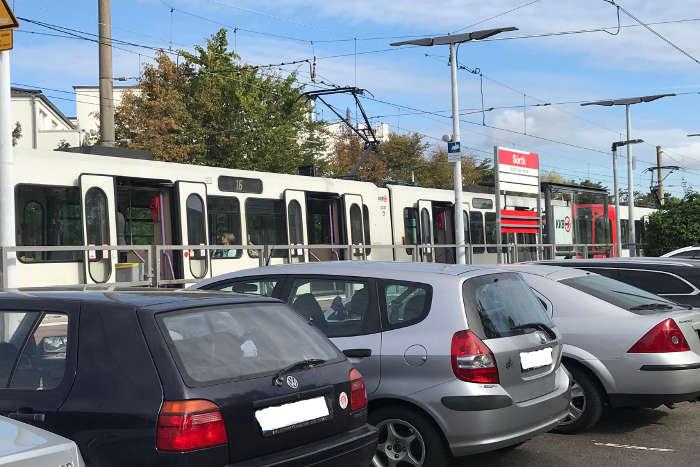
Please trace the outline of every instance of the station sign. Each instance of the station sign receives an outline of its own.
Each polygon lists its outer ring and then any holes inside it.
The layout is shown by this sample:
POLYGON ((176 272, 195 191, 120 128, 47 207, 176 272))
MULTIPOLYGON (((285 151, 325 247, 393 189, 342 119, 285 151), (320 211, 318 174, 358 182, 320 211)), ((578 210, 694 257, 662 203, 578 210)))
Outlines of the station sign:
POLYGON ((554 236, 554 242, 558 245, 569 245, 573 244, 573 221, 572 208, 569 206, 553 206, 554 236))
POLYGON ((448 142, 448 162, 457 162, 461 160, 461 145, 459 141, 455 142, 448 142))
POLYGON ((13 49, 13 30, 19 26, 19 24, 12 10, 6 0, 0 0, 0 51, 5 51, 13 49))
POLYGON ((511 149, 497 147, 495 153, 495 166, 497 169, 497 175, 501 191, 520 193, 539 194, 539 154, 511 149))

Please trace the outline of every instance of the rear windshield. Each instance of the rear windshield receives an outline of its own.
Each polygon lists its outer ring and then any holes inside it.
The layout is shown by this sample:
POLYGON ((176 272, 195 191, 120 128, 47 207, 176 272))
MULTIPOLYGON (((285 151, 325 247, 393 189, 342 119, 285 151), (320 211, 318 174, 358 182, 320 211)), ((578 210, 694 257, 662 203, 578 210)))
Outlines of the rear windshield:
POLYGON ((626 283, 615 280, 605 276, 594 274, 561 280, 561 283, 565 284, 609 303, 638 314, 650 314, 662 312, 683 307, 671 301, 626 283))
POLYGON ((321 334, 292 311, 282 304, 251 303, 239 305, 203 308, 159 314, 157 319, 174 356, 180 371, 188 384, 203 384, 235 379, 243 379, 270 374, 299 361, 310 359, 320 359, 326 361, 338 361, 341 356, 332 344, 321 334))
POLYGON ((532 332, 540 325, 551 330, 554 326, 548 313, 531 289, 517 273, 502 273, 476 277, 465 282, 463 287, 464 301, 469 310, 474 310, 479 319, 485 338, 500 338, 532 332))

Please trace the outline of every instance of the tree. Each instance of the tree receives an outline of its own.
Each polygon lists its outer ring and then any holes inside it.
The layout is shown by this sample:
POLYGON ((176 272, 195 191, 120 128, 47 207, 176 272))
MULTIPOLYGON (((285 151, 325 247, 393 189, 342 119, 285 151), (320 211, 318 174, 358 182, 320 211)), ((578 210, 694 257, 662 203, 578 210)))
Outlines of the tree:
MULTIPOLYGON (((364 141, 348 127, 344 126, 341 131, 333 146, 333 150, 328 159, 328 175, 339 177, 348 176, 355 165, 361 157, 364 150, 364 141)), ((359 169, 358 177, 360 180, 372 182, 379 186, 383 186, 386 179, 386 165, 383 159, 376 152, 370 152, 366 161, 359 169)))
POLYGON ((193 52, 180 51, 183 61, 179 64, 174 62, 165 54, 159 54, 155 64, 146 67, 140 85, 140 93, 126 96, 117 112, 117 135, 129 147, 151 150, 157 159, 260 171, 295 173, 300 165, 315 164, 323 147, 320 125, 309 120, 310 107, 294 75, 284 78, 274 74, 266 74, 253 67, 242 65, 237 55, 229 50, 226 30, 222 29, 207 40, 204 46, 196 45, 193 52))
POLYGON ((662 209, 650 215, 646 231, 646 237, 645 254, 649 256, 658 256, 667 252, 683 247, 700 243, 700 194, 696 192, 690 192, 681 200, 669 200, 662 209))

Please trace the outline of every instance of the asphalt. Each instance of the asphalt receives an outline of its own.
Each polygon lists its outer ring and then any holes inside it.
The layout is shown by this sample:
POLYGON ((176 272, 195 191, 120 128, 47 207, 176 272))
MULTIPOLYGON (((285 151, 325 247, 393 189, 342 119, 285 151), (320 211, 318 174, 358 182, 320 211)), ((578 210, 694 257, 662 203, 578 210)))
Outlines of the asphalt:
POLYGON ((453 464, 458 467, 479 465, 492 467, 505 466, 574 466, 579 467, 612 466, 700 466, 698 454, 700 437, 700 403, 680 403, 672 410, 665 407, 656 409, 612 410, 605 413, 600 423, 588 432, 576 435, 547 434, 539 436, 512 450, 493 452, 464 458, 453 464))

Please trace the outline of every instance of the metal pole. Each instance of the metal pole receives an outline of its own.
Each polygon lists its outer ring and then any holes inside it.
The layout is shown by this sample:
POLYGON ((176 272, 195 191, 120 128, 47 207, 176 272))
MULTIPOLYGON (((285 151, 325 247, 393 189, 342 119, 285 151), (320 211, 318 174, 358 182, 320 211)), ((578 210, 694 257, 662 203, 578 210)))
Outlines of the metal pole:
POLYGON ((617 233, 616 252, 617 257, 621 257, 621 248, 622 238, 620 214, 619 203, 619 192, 618 188, 617 167, 617 150, 616 146, 613 146, 612 160, 613 164, 613 178, 614 192, 615 214, 615 228, 617 233))
MULTIPOLYGON (((626 144, 627 152, 628 185, 628 211, 629 233, 629 244, 630 256, 636 256, 636 240, 634 220, 634 186, 633 167, 631 151, 631 144, 626 144)), ((630 128, 631 124, 630 119, 630 106, 629 104, 625 106, 626 108, 626 117, 627 141, 631 141, 630 132, 630 128)))
MULTIPOLYGON (((455 204, 454 209, 455 243, 462 246, 465 242, 464 231, 463 206, 462 177, 461 158, 455 162, 454 171, 454 184, 455 204)), ((452 109, 453 127, 452 142, 460 142, 459 104, 458 99, 457 65, 456 48, 456 44, 450 43, 451 84, 452 90, 452 109)), ((465 254, 464 247, 456 247, 456 264, 465 264, 465 254)))
POLYGON ((502 208, 501 199, 501 195, 499 175, 499 166, 498 147, 494 145, 494 161, 495 205, 496 212, 497 244, 497 264, 502 264, 501 235, 501 222, 502 224, 501 213, 502 208))
POLYGON ((657 193, 659 198, 659 202, 662 206, 665 204, 664 197, 663 176, 662 165, 662 158, 663 152, 661 146, 656 146, 657 158, 657 174, 658 184, 657 193))
MULTIPOLYGON (((13 124, 12 120, 11 105, 10 51, 1 51, 0 56, 0 221, 0 247, 15 247, 15 233, 14 196, 12 131, 13 124)), ((4 267, 3 282, 6 288, 15 288, 15 281, 16 253, 2 249, 4 267)))
POLYGON ((114 120, 113 93, 113 81, 112 58, 110 1, 111 0, 99 0, 98 7, 99 54, 99 83, 100 105, 100 123, 101 145, 106 146, 114 146, 115 141, 114 120))

